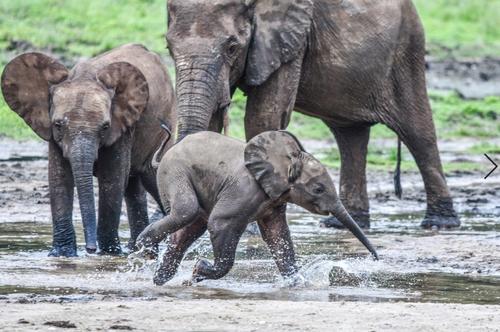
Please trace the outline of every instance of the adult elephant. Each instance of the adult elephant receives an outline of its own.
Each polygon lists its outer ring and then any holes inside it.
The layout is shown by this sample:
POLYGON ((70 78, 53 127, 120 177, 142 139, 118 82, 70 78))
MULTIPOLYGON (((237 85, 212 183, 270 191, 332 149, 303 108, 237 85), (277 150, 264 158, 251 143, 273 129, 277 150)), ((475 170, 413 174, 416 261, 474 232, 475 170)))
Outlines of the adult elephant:
POLYGON ((362 227, 369 227, 369 205, 366 186, 366 159, 370 128, 373 124, 382 123, 393 129, 413 154, 423 178, 427 197, 427 211, 421 226, 455 227, 460 225, 445 179, 436 142, 436 135, 425 84, 425 44, 423 28, 412 0, 215 0, 170 0, 168 4, 169 22, 167 37, 168 47, 175 61, 177 74, 178 120, 178 140, 187 135, 210 128, 219 130, 222 116, 236 87, 241 88, 248 96, 245 118, 245 127, 247 140, 266 130, 287 128, 292 109, 319 118, 331 129, 339 146, 341 161, 340 195, 346 207, 362 227))

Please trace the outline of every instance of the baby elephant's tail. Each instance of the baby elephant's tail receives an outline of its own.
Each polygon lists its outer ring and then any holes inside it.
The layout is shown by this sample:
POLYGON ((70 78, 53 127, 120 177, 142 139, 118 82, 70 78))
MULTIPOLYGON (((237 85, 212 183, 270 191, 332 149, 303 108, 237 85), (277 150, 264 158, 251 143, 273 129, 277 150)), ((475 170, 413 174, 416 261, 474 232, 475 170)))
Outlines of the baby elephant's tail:
POLYGON ((171 128, 167 122, 161 119, 159 119, 161 128, 167 132, 167 135, 160 146, 160 147, 154 154, 151 164, 154 169, 157 169, 162 158, 165 152, 165 148, 167 144, 170 140, 172 136, 171 128))

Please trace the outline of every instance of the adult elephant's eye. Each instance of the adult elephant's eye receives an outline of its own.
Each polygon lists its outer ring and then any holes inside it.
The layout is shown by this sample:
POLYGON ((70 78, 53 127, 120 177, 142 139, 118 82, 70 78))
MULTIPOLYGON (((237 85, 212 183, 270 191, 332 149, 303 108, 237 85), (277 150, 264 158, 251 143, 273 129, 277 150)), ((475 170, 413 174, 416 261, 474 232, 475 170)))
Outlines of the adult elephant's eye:
POLYGON ((231 44, 228 48, 227 52, 230 57, 234 56, 237 52, 238 49, 237 44, 231 44))
POLYGON ((104 130, 108 130, 110 128, 110 124, 107 122, 103 124, 102 129, 104 130))

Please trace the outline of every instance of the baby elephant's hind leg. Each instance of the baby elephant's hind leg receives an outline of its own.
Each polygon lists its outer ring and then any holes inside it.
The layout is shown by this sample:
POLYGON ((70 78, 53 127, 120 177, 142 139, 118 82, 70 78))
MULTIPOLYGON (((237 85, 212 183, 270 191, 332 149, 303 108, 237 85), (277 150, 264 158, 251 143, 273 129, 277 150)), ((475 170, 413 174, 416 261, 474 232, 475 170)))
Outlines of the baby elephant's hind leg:
POLYGON ((150 248, 156 245, 163 240, 169 235, 188 225, 195 220, 199 213, 199 204, 195 193, 193 189, 175 193, 170 201, 171 209, 170 214, 166 216, 157 222, 150 224, 139 236, 137 240, 137 246, 139 250, 143 247, 150 248))
POLYGON ((162 285, 171 279, 175 274, 183 258, 185 253, 192 244, 200 237, 204 234, 207 229, 207 222, 205 217, 199 216, 194 222, 172 234, 167 248, 156 271, 155 270, 154 283, 157 285, 162 285))
POLYGON ((238 218, 221 219, 215 218, 210 218, 208 226, 214 253, 214 265, 205 260, 198 261, 193 272, 193 281, 198 282, 207 279, 220 279, 228 273, 234 264, 236 249, 240 238, 247 226, 247 220, 237 220, 238 218))

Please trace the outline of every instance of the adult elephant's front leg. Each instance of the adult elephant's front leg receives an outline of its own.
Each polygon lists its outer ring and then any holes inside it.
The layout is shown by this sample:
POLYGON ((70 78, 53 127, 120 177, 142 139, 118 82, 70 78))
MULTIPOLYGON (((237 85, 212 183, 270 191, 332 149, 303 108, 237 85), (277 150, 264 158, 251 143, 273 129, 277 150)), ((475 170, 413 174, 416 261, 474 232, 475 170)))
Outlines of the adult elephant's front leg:
MULTIPOLYGON (((327 124, 335 136, 339 150, 341 159, 340 186, 340 197, 344 205, 350 214, 360 227, 367 228, 370 226, 369 203, 367 191, 366 168, 367 147, 369 142, 370 126, 363 126, 342 128, 327 124)), ((322 224, 327 227, 344 228, 344 225, 338 221, 335 217, 330 217, 322 220, 322 224)))
POLYGON ((291 114, 295 104, 300 78, 301 71, 302 57, 283 66, 270 76, 270 78, 260 86, 250 88, 246 89, 248 97, 245 116, 245 125, 246 139, 249 140, 255 136, 265 131, 286 129, 289 123, 291 114))
POLYGON ((99 153, 97 172, 99 180, 99 201, 97 237, 101 253, 106 254, 121 254, 121 249, 118 232, 122 203, 124 196, 125 188, 128 177, 130 166, 130 151, 124 139, 122 138, 110 148, 102 148, 99 153))
POLYGON ((63 158, 61 149, 52 141, 49 141, 49 186, 53 228, 53 247, 48 256, 53 256, 57 257, 61 256, 70 257, 77 256, 75 231, 72 222, 72 215, 74 191, 74 182, 70 164, 67 160, 63 158))

